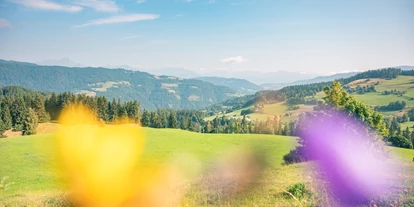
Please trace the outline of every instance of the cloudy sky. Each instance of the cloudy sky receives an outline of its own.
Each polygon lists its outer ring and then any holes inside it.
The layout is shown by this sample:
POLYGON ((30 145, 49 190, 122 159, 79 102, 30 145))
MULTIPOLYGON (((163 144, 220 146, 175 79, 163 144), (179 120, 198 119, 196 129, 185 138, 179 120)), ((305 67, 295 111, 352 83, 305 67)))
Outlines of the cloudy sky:
POLYGON ((383 67, 401 65, 414 65, 414 0, 345 0, 341 1, 279 0, 83 0, 0 0, 0 59, 34 62, 67 57, 78 63, 94 66, 117 65, 129 65, 141 68, 183 67, 197 71, 223 70, 227 71, 260 71, 264 72, 284 70, 326 74, 336 72, 372 69, 383 67))

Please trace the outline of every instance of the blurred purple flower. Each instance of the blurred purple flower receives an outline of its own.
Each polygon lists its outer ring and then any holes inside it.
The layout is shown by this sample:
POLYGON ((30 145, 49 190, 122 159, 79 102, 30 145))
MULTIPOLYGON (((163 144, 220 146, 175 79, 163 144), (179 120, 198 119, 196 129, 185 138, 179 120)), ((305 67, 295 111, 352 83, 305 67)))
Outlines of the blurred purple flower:
POLYGON ((381 145, 375 135, 365 124, 346 114, 333 110, 326 113, 319 113, 308 118, 300 124, 299 136, 301 137, 308 157, 312 159, 316 159, 320 170, 329 183, 333 195, 338 199, 341 204, 348 205, 354 205, 368 202, 371 197, 378 194, 384 192, 388 189, 386 176, 390 170, 376 152, 381 151, 377 147, 381 145))

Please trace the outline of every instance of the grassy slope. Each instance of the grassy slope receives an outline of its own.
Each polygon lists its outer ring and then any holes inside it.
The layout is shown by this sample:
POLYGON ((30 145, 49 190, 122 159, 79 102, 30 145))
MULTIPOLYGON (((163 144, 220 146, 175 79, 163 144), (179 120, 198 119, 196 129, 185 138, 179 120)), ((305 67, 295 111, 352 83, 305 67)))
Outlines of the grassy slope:
MULTIPOLYGON (((198 160, 202 167, 207 168, 227 150, 239 146, 250 146, 258 150, 263 150, 257 146, 264 147, 272 153, 266 154, 271 162, 270 168, 264 172, 264 176, 258 181, 258 187, 252 188, 247 196, 232 198, 228 200, 220 200, 216 191, 206 191, 205 187, 209 181, 193 182, 186 186, 187 191, 182 200, 184 206, 204 206, 219 205, 242 206, 275 206, 290 206, 297 205, 297 201, 283 195, 284 189, 298 182, 302 182, 310 186, 312 191, 319 192, 310 176, 313 168, 312 162, 286 166, 281 166, 282 158, 296 143, 296 138, 290 137, 263 135, 244 135, 198 134, 180 130, 162 129, 146 129, 147 139, 146 147, 144 151, 144 161, 150 158, 162 162, 174 157, 178 154, 183 153, 190 154, 198 160)), ((0 150, 2 158, 0 162, 0 176, 9 176, 8 182, 15 182, 8 190, 0 193, 0 204, 13 206, 22 204, 30 206, 45 205, 45 202, 59 207, 65 194, 60 190, 61 186, 54 180, 59 180, 59 176, 53 173, 50 163, 54 161, 55 153, 53 149, 55 137, 52 133, 48 135, 41 135, 0 139, 0 150)), ((389 148, 395 153, 394 157, 406 163, 414 169, 411 160, 414 155, 414 150, 395 148, 389 148)), ((194 167, 190 162, 185 168, 194 167)), ((301 201, 301 205, 307 205, 306 201, 301 201)), ((413 182, 408 182, 409 186, 413 182)))
MULTIPOLYGON (((217 134, 201 134, 178 130, 164 129, 152 129, 148 128, 146 131, 147 136, 146 147, 144 151, 144 161, 148 158, 155 159, 161 162, 169 159, 181 153, 186 153, 190 154, 203 163, 203 167, 207 167, 227 149, 237 146, 249 145, 253 143, 257 143, 273 151, 270 158, 274 168, 281 165, 282 161, 282 156, 288 152, 296 144, 296 139, 292 137, 263 135, 237 135, 231 134, 227 135, 217 134)), ((60 187, 54 182, 50 182, 57 176, 52 173, 53 169, 51 165, 55 159, 54 143, 55 137, 54 133, 46 135, 40 135, 0 139, 0 150, 2 158, 0 161, 0 177, 9 176, 9 182, 16 182, 6 191, 0 196, 9 195, 31 191, 40 191, 54 189, 60 187)))
MULTIPOLYGON (((297 110, 288 111, 288 105, 284 102, 280 102, 278 103, 270 104, 266 104, 262 113, 254 113, 246 115, 246 116, 252 120, 259 120, 264 121, 268 119, 268 117, 277 116, 282 116, 282 121, 287 122, 297 119, 297 117, 301 112, 312 111, 313 106, 299 105, 297 106, 301 107, 297 110), (286 114, 290 114, 290 116, 283 116, 286 114)), ((247 107, 242 109, 234 111, 230 113, 225 114, 225 116, 229 117, 238 118, 244 117, 240 115, 242 110, 250 108, 251 107, 247 107)), ((206 118, 206 120, 212 120, 216 117, 215 116, 211 116, 211 117, 206 118)), ((218 115, 221 116, 223 115, 218 115)))

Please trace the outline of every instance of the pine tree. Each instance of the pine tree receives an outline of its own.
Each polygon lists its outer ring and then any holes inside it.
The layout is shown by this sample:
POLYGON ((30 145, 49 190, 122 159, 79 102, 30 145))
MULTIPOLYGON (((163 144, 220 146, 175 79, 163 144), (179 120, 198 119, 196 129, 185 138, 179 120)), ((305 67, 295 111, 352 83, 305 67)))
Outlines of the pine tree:
POLYGON ((25 117, 24 118, 23 125, 22 129, 23 135, 31 135, 36 134, 36 132, 38 124, 38 119, 36 113, 30 107, 27 111, 26 109, 25 117))
POLYGON ((40 94, 36 94, 36 95, 33 101, 32 102, 32 108, 35 112, 38 118, 39 123, 44 123, 50 121, 50 116, 46 111, 45 107, 44 102, 40 94))
POLYGON ((214 133, 219 133, 219 119, 217 115, 216 117, 213 121, 213 129, 214 133))
POLYGON ((2 102, 1 107, 2 110, 0 112, 0 119, 2 119, 3 128, 4 130, 8 130, 12 128, 12 119, 9 108, 8 101, 7 99, 2 102))
POLYGON ((410 139, 410 131, 408 125, 405 130, 403 132, 403 136, 408 139, 410 139))
POLYGON ((241 122, 241 132, 243 133, 247 133, 248 129, 246 117, 246 115, 243 115, 243 118, 241 122))
POLYGON ((169 115, 169 128, 177 128, 177 122, 176 115, 174 111, 171 111, 169 115))
POLYGON ((153 111, 155 112, 151 112, 151 127, 156 128, 162 128, 162 125, 160 117, 159 117, 157 112, 153 111))
POLYGON ((109 120, 107 112, 108 112, 108 102, 105 96, 99 96, 97 99, 97 114, 100 120, 103 121, 107 121, 109 120))
POLYGON ((186 130, 188 126, 186 117, 183 117, 181 121, 181 127, 180 128, 184 130, 186 130))
POLYGON ((118 106, 115 98, 113 98, 112 102, 108 108, 109 113, 108 113, 110 120, 110 121, 115 122, 118 117, 118 106))
POLYGON ((168 128, 168 124, 167 115, 165 111, 162 111, 161 119, 162 127, 164 128, 168 128))
POLYGON ((191 131, 194 131, 193 123, 192 118, 189 118, 188 120, 188 124, 187 129, 191 131))
POLYGON ((142 126, 146 127, 150 127, 151 125, 151 115, 149 111, 145 109, 144 108, 143 116, 142 114, 141 122, 142 126))
POLYGON ((59 115, 59 111, 60 111, 58 104, 58 99, 56 93, 52 92, 52 93, 49 99, 46 99, 45 103, 45 107, 46 111, 50 114, 50 118, 53 120, 57 120, 59 115))
POLYGON ((211 125, 210 120, 208 120, 204 128, 204 133, 210 133, 211 131, 211 125))
POLYGON ((253 133, 254 131, 252 121, 249 121, 248 128, 248 133, 253 133))
POLYGON ((12 123, 14 130, 20 131, 22 129, 25 116, 25 113, 27 110, 26 106, 23 99, 24 98, 18 97, 13 102, 10 109, 11 109, 10 112, 12 119, 12 123))

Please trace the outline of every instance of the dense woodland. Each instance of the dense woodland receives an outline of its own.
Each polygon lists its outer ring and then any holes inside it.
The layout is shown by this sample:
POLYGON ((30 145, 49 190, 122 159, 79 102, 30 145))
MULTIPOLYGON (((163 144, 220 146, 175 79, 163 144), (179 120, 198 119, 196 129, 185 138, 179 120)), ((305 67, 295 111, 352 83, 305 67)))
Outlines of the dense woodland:
POLYGON ((59 93, 42 93, 35 91, 29 90, 19 87, 12 86, 0 89, 1 93, 0 100, 1 111, 0 118, 0 132, 11 129, 18 131, 23 131, 23 135, 28 135, 35 134, 38 123, 42 123, 50 121, 56 121, 64 108, 73 104, 81 104, 87 106, 93 110, 96 116, 101 122, 109 124, 127 120, 146 127, 161 128, 176 128, 203 133, 252 133, 294 135, 294 122, 287 124, 282 124, 279 117, 269 119, 265 122, 259 121, 252 121, 245 117, 241 119, 237 119, 225 117, 217 117, 211 121, 204 121, 206 114, 205 112, 194 110, 159 109, 151 111, 144 109, 142 110, 140 103, 133 101, 122 102, 118 99, 109 100, 103 96, 92 97, 81 94, 74 94, 69 92, 59 93))
POLYGON ((406 104, 406 102, 404 101, 397 101, 393 102, 390 102, 388 105, 384 106, 379 106, 375 107, 376 110, 383 111, 390 111, 401 110, 405 108, 406 104))

